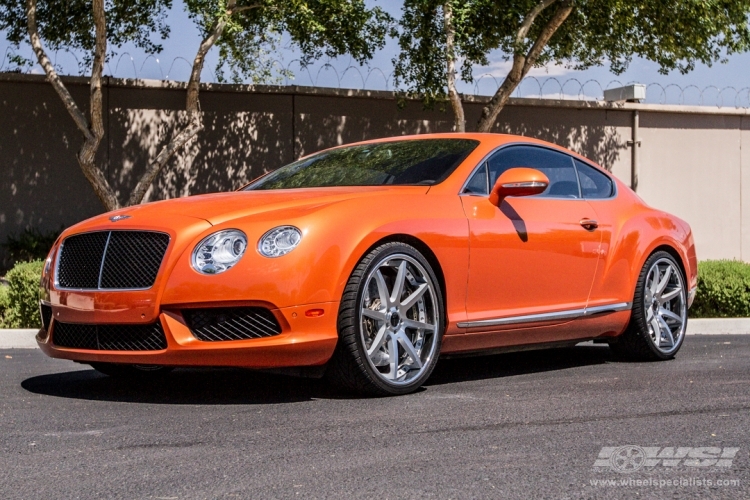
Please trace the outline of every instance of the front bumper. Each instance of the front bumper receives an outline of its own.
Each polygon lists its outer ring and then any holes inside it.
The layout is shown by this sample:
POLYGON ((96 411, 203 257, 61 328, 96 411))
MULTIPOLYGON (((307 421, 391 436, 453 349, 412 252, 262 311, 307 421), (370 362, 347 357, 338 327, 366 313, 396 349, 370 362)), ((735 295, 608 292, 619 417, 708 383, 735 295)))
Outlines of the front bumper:
POLYGON ((116 351, 90 350, 61 347, 54 345, 55 315, 50 325, 50 333, 42 328, 37 336, 37 342, 44 353, 50 357, 85 362, 99 362, 177 366, 228 366, 254 368, 258 369, 311 366, 317 366, 326 363, 332 355, 338 338, 336 324, 338 308, 338 301, 271 310, 282 325, 282 333, 276 336, 254 339, 210 342, 198 340, 191 332, 179 311, 163 311, 158 315, 168 344, 166 349, 155 351, 116 351), (324 310, 324 314, 311 318, 304 313, 311 308, 324 310))

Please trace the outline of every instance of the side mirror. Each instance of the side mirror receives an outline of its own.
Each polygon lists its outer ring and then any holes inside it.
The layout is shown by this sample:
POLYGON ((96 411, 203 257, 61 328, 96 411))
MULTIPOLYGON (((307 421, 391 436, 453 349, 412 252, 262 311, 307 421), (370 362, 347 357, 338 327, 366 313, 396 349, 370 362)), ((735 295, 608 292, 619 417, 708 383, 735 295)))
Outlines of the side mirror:
POLYGON ((538 170, 525 167, 516 167, 508 170, 500 175, 490 193, 489 201, 493 204, 499 207, 505 197, 512 196, 529 196, 539 194, 545 191, 549 184, 549 180, 545 174, 538 170))

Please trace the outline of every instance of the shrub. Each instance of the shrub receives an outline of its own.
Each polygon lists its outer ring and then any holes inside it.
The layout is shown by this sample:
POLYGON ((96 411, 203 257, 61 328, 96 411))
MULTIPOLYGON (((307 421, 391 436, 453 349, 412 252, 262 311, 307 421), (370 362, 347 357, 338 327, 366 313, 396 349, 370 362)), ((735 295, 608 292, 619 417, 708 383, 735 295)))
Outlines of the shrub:
POLYGON ((5 285, 0 283, 0 328, 5 328, 4 324, 4 320, 5 314, 9 306, 9 287, 5 285))
POLYGON ((698 288, 695 300, 690 312, 690 316, 698 318, 721 317, 750 317, 750 264, 739 261, 729 260, 707 260, 699 263, 698 276, 698 288))
POLYGON ((28 262, 39 259, 45 259, 57 238, 62 230, 43 232, 32 228, 28 228, 16 235, 14 234, 8 235, 6 243, 1 245, 6 252, 4 266, 9 266, 3 268, 7 269, 17 262, 28 262))
POLYGON ((8 283, 7 292, 7 304, 3 316, 3 328, 41 328, 41 321, 39 316, 40 280, 44 265, 44 261, 38 260, 36 261, 16 264, 6 277, 8 283))

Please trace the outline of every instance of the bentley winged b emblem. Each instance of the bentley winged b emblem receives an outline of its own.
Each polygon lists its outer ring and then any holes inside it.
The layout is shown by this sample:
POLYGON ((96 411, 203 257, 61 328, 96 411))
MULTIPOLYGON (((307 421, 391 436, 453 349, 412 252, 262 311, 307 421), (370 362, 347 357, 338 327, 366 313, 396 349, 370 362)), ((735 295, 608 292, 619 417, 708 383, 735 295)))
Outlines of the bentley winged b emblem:
POLYGON ((132 217, 129 215, 116 215, 109 218, 109 219, 111 222, 115 222, 125 219, 132 217))

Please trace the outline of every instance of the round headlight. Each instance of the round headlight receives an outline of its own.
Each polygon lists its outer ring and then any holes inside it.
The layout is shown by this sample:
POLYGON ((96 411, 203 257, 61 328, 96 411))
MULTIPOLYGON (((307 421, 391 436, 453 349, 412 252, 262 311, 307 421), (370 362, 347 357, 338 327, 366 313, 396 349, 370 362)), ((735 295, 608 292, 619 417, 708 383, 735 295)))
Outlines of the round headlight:
POLYGON ((228 270, 238 262, 244 253, 247 247, 247 238, 245 234, 238 230, 232 229, 219 231, 205 238, 195 247, 192 257, 192 265, 195 270, 204 274, 217 274, 228 270))
POLYGON ((258 250, 261 255, 272 258, 282 256, 292 251, 298 245, 302 238, 302 234, 300 230, 293 226, 280 226, 272 229, 263 235, 258 244, 258 250))

